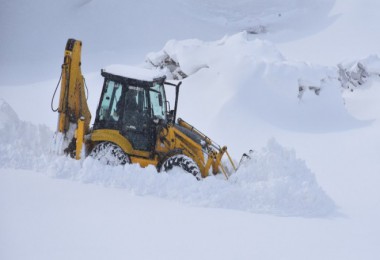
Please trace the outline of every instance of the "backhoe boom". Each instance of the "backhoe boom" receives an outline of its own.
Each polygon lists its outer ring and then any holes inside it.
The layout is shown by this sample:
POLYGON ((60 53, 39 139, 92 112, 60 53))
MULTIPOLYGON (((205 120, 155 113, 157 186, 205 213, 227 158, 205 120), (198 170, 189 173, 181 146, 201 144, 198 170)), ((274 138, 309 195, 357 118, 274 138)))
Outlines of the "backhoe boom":
POLYGON ((61 83, 60 97, 58 110, 59 114, 58 121, 57 132, 62 134, 64 137, 62 148, 66 153, 76 154, 77 159, 79 159, 80 155, 81 145, 83 141, 83 135, 88 132, 91 118, 91 114, 89 110, 84 89, 84 78, 81 72, 81 50, 82 42, 74 39, 69 39, 66 45, 64 57, 64 62, 62 66, 61 83), (77 131, 78 127, 84 128, 77 131), (76 147, 78 143, 80 147, 76 147))

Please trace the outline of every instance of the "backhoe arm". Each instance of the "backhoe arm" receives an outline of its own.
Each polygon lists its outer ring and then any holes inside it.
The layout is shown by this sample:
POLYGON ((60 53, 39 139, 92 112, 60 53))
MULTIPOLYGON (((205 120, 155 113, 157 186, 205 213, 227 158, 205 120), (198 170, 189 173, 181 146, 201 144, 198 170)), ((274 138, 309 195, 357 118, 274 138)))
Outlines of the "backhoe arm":
POLYGON ((64 57, 64 62, 62 66, 61 85, 58 112, 59 114, 57 130, 57 134, 63 135, 63 140, 60 148, 67 153, 74 154, 79 160, 82 147, 84 134, 88 133, 91 118, 91 114, 88 107, 84 87, 84 78, 81 72, 81 50, 82 42, 74 39, 69 39, 66 45, 64 57))

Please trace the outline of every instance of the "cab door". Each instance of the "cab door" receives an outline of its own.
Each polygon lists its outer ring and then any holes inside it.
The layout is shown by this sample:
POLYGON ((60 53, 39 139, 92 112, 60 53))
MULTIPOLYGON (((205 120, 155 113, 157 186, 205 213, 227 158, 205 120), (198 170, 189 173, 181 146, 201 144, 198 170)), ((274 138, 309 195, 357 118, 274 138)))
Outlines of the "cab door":
POLYGON ((121 130, 121 134, 127 138, 132 145, 135 150, 149 151, 153 151, 155 143, 156 137, 156 133, 151 114, 151 110, 149 106, 149 93, 148 88, 139 87, 130 85, 126 87, 126 91, 124 97, 124 102, 122 105, 123 114, 123 118, 121 130))
POLYGON ((121 121, 120 118, 120 112, 119 105, 123 95, 123 87, 121 83, 110 80, 105 80, 104 86, 101 99, 98 108, 94 124, 94 129, 112 129, 119 130, 121 121))

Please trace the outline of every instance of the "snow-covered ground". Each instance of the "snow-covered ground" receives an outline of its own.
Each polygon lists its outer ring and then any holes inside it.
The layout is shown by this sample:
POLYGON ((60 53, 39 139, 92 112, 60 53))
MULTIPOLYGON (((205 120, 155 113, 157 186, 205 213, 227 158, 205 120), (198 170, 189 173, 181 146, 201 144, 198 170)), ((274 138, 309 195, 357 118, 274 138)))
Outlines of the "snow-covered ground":
POLYGON ((150 1, 102 1, 73 0, 58 4, 41 0, 0 2, 2 40, 0 46, 0 138, 0 259, 259 259, 379 259, 380 226, 378 222, 380 215, 380 162, 377 157, 380 152, 380 52, 377 45, 379 32, 376 1, 310 0, 205 1, 171 0, 161 3, 150 1), (181 172, 157 174, 154 168, 142 169, 135 165, 113 168, 104 166, 89 158, 80 162, 49 154, 50 140, 56 127, 57 115, 50 111, 51 97, 59 77, 65 41, 69 36, 83 40, 83 68, 90 94, 88 107, 95 112, 102 84, 100 68, 113 64, 125 64, 152 67, 168 56, 179 63, 180 69, 189 76, 183 81, 180 97, 179 116, 192 123, 221 144, 226 144, 235 160, 244 152, 254 148, 254 158, 228 181, 211 176, 200 182, 181 172))

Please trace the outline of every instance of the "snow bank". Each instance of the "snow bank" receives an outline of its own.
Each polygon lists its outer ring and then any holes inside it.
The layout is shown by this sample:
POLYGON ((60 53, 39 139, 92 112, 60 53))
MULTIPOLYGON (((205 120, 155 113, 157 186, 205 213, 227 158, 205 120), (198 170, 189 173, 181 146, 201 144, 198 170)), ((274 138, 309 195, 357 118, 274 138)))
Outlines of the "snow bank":
POLYGON ((248 163, 227 181, 217 177, 211 176, 201 181, 197 181, 194 177, 178 169, 172 171, 168 173, 158 173, 154 167, 150 167, 143 169, 136 165, 129 165, 114 167, 104 165, 89 157, 82 162, 75 161, 65 157, 57 158, 49 165, 48 171, 51 176, 79 181, 86 183, 95 183, 107 186, 125 189, 139 196, 153 196, 168 199, 195 206, 241 210, 256 213, 263 213, 284 216, 322 217, 330 216, 335 213, 336 207, 334 203, 318 185, 314 175, 306 166, 302 160, 296 159, 294 152, 285 149, 272 140, 264 150, 256 154, 253 160, 248 163))
POLYGON ((39 169, 46 166, 48 154, 52 133, 46 126, 42 125, 37 126, 31 123, 22 121, 20 120, 14 110, 2 99, 0 99, 0 164, 2 168, 39 169))
MULTIPOLYGON (((360 126, 365 124, 353 118, 345 109, 336 68, 324 67, 302 62, 295 62, 286 59, 271 42, 257 39, 249 39, 249 34, 242 32, 215 42, 203 42, 199 40, 169 41, 160 52, 147 54, 147 66, 154 64, 165 64, 159 59, 172 59, 178 66, 175 71, 181 70, 189 77, 184 80, 181 96, 196 97, 199 102, 198 107, 192 107, 192 103, 182 104, 184 111, 191 111, 195 114, 205 114, 204 111, 208 111, 205 121, 220 124, 225 122, 226 117, 234 118, 237 125, 256 124, 260 120, 284 129, 299 131, 314 132, 336 131, 360 126), (212 109, 210 109, 210 97, 214 97, 212 101, 212 109)), ((178 75, 173 75, 174 79, 178 75)))
POLYGON ((277 212, 278 215, 297 214, 306 216, 325 215, 334 211, 335 207, 334 202, 329 198, 318 184, 314 175, 303 160, 296 158, 295 151, 286 149, 272 139, 262 151, 255 152, 251 155, 252 159, 242 166, 239 170, 238 174, 234 175, 231 181, 235 182, 245 193, 249 194, 253 199, 254 210, 257 212, 277 212))
POLYGON ((245 165, 228 181, 212 176, 200 181, 179 169, 166 173, 158 173, 154 167, 141 168, 137 165, 129 165, 114 167, 104 165, 89 157, 82 161, 77 161, 64 156, 56 156, 48 154, 50 141, 53 135, 46 127, 24 122, 18 119, 17 115, 5 101, 0 100, 0 168, 16 168, 31 169, 46 172, 52 177, 70 179, 87 183, 93 183, 125 189, 137 195, 143 196, 148 195, 177 201, 196 206, 232 209, 285 216, 296 216, 313 217, 328 216, 335 213, 335 203, 328 197, 318 185, 313 174, 305 165, 303 161, 296 159, 294 152, 288 151, 272 140, 264 150, 255 154, 254 159, 245 165))

